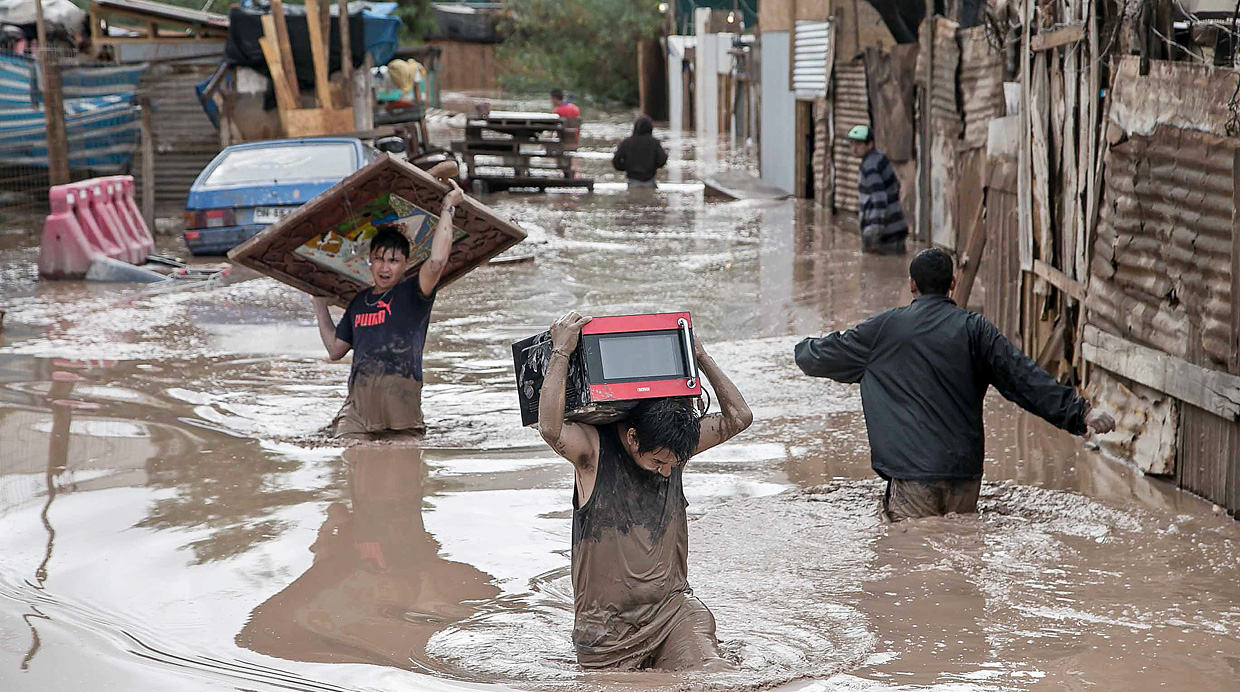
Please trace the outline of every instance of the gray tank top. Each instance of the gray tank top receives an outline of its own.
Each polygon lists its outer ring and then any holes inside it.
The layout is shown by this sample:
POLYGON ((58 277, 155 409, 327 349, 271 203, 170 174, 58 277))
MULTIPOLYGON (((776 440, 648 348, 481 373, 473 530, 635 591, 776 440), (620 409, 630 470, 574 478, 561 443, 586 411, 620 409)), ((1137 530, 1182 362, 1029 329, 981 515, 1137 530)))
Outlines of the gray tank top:
POLYGON ((595 484, 589 500, 582 507, 575 489, 572 542, 572 580, 575 597, 574 639, 580 664, 589 668, 629 664, 635 666, 661 643, 690 591, 687 580, 687 503, 682 490, 682 467, 676 467, 668 478, 640 468, 623 447, 616 424, 597 427, 600 449, 595 484))

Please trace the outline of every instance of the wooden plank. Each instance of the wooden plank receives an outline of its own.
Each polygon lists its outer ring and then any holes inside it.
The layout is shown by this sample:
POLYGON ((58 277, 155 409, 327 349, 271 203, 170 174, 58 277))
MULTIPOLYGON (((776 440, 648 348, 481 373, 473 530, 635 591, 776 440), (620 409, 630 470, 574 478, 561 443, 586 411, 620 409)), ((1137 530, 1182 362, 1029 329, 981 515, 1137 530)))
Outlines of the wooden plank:
POLYGON ((341 48, 341 67, 343 91, 345 102, 336 105, 345 107, 351 104, 353 92, 353 71, 350 26, 348 12, 348 0, 338 0, 338 26, 341 48))
POLYGON ((1062 359, 1064 349, 1065 319, 1061 316, 1055 323, 1053 328, 1046 341, 1039 350, 1035 360, 1040 367, 1049 370, 1052 363, 1062 359))
POLYGON ((280 113, 286 136, 291 138, 316 136, 349 132, 354 129, 354 117, 352 108, 341 109, 318 108, 314 109, 295 109, 284 111, 280 113))
POLYGON ((1034 52, 1045 51, 1080 42, 1085 36, 1085 27, 1083 22, 1073 22, 1066 25, 1042 31, 1031 38, 1030 47, 1034 52))
POLYGON ((1235 375, 1194 365, 1182 359, 1104 332, 1095 326, 1089 324, 1085 330, 1083 346, 1084 357, 1104 369, 1152 388, 1232 421, 1240 419, 1240 377, 1235 375))
POLYGON ((278 106, 281 111, 289 111, 297 109, 300 105, 299 98, 289 88, 289 82, 283 71, 283 62, 280 58, 278 44, 274 41, 275 29, 274 21, 270 15, 264 15, 261 19, 265 35, 258 40, 267 63, 273 84, 278 106))
POLYGON ((283 8, 282 0, 271 0, 271 15, 264 15, 263 25, 267 27, 266 17, 271 16, 274 26, 275 46, 278 52, 279 60, 284 78, 288 86, 288 91, 293 95, 296 107, 300 107, 300 89, 298 83, 293 55, 283 8))
MULTIPOLYGON (((312 59, 315 76, 315 90, 319 108, 332 108, 330 85, 328 75, 328 60, 324 41, 319 0, 305 0, 306 19, 311 47, 312 59)), ((326 7, 327 0, 321 6, 326 7)))
POLYGON ((1048 135, 1049 107, 1047 54, 1041 53, 1034 56, 1030 103, 1032 189, 1032 217, 1035 222, 1033 229, 1036 242, 1035 256, 1048 260, 1053 249, 1051 207, 1050 144, 1048 135))
POLYGON ((972 223, 971 230, 961 262, 960 275, 956 288, 954 298, 958 306, 967 308, 969 297, 979 269, 987 240, 986 224, 983 223, 983 213, 985 209, 985 198, 978 205, 972 223))
POLYGON ((1084 284, 1069 277, 1060 270, 1040 259, 1035 259, 1033 275, 1045 280, 1063 292, 1079 301, 1085 300, 1086 294, 1086 289, 1084 284))
POLYGON ((1069 277, 1078 280, 1084 278, 1076 272, 1079 235, 1077 230, 1081 201, 1078 187, 1079 155, 1077 140, 1079 134, 1078 119, 1080 79, 1079 60, 1079 51, 1070 49, 1064 57, 1061 79, 1064 97, 1064 118, 1062 132, 1061 180, 1063 203, 1060 228, 1063 252, 1061 266, 1069 277))
MULTIPOLYGON (((1032 225, 1031 124, 1030 113, 1031 90, 1030 31, 1022 31, 1020 62, 1020 88, 1021 140, 1018 158, 1018 176, 1017 191, 1018 197, 1020 265, 1023 271, 1031 271, 1033 266, 1032 225)), ((1023 0, 1022 11, 1023 19, 1022 24, 1026 27, 1032 26, 1032 0, 1023 0)))

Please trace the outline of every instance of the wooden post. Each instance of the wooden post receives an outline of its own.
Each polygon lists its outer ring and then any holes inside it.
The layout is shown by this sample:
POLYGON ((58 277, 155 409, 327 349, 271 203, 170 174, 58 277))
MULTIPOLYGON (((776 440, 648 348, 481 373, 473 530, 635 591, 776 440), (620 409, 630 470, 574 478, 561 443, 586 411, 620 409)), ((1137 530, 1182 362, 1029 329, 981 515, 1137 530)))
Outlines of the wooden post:
POLYGON ((284 77, 287 81, 289 91, 296 102, 296 107, 300 109, 300 91, 285 17, 283 9, 282 0, 271 0, 271 15, 275 32, 276 48, 284 77))
POLYGON ((921 27, 923 34, 919 39, 924 49, 926 70, 925 81, 921 94, 920 125, 921 140, 919 149, 918 214, 916 221, 918 230, 918 239, 928 243, 933 239, 931 220, 933 216, 933 196, 931 192, 933 137, 932 111, 933 105, 935 15, 933 2, 928 1, 926 18, 921 27))
MULTIPOLYGON (((281 111, 294 110, 300 108, 300 99, 296 92, 290 90, 290 81, 284 71, 283 62, 278 42, 275 38, 277 30, 274 18, 270 15, 263 15, 261 21, 265 33, 259 40, 260 47, 264 54, 272 80, 278 106, 281 111)), ((291 83, 296 87, 296 80, 295 75, 291 83)))
POLYGON ((1022 11, 1020 102, 1021 140, 1018 155, 1018 222, 1020 265, 1021 269, 1019 288, 1022 297, 1020 322, 1023 346, 1026 354, 1032 351, 1033 336, 1030 294, 1025 285, 1027 272, 1032 271, 1033 254, 1031 148, 1032 147, 1030 106, 1031 102, 1030 92, 1031 70, 1030 62, 1033 9, 1033 0, 1023 0, 1022 11))
POLYGON ((341 58, 340 64, 342 76, 342 82, 344 98, 346 102, 339 105, 343 108, 353 104, 353 69, 351 47, 350 23, 348 13, 348 0, 338 0, 338 27, 340 36, 341 58))
MULTIPOLYGON (((315 75, 315 89, 319 108, 329 109, 333 107, 328 72, 328 46, 324 43, 323 33, 325 28, 321 22, 321 13, 319 0, 305 0, 306 19, 311 48, 313 67, 315 75)), ((321 6, 326 9, 328 0, 324 0, 321 6)))
POLYGON ((52 55, 49 49, 43 9, 41 0, 35 0, 38 49, 38 62, 42 79, 43 105, 47 135, 47 148, 49 187, 70 183, 67 135, 64 114, 64 108, 58 56, 52 55))
POLYGON ((154 167, 155 151, 150 98, 144 96, 139 97, 142 165, 141 169, 142 191, 142 213, 148 227, 153 232, 155 228, 155 188, 156 184, 154 167))

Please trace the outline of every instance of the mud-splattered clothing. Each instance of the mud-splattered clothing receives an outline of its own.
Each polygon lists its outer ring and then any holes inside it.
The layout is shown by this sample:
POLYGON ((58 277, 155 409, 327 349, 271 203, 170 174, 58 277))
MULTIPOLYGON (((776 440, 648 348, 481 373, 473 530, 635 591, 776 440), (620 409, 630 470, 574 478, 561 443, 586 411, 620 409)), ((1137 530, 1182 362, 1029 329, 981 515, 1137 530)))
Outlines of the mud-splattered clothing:
POLYGON ((420 404, 423 374, 422 363, 425 340, 435 295, 422 295, 419 279, 415 276, 401 282, 387 292, 377 294, 372 287, 361 291, 351 302, 336 328, 336 338, 352 345, 353 356, 348 398, 332 424, 335 435, 354 435, 393 431, 425 432, 420 404))
POLYGON ((1005 398, 1072 434, 1083 434, 1088 403, 1071 388, 1062 385, 1009 342, 989 321, 979 314, 961 309, 945 295, 922 295, 907 306, 885 311, 852 329, 802 341, 795 348, 796 363, 806 374, 860 385, 874 471, 885 479, 982 478, 984 453, 983 399, 992 384, 1005 398))
POLYGON ((687 580, 688 531, 681 467, 675 468, 669 478, 640 468, 623 447, 616 425, 598 426, 600 452, 593 491, 583 506, 575 491, 572 540, 572 579, 575 601, 574 641, 579 664, 588 669, 612 668, 625 669, 655 668, 674 670, 696 666, 719 657, 713 615, 693 596, 687 580))
POLYGON ((883 515, 888 521, 895 522, 907 519, 944 515, 953 513, 962 514, 976 513, 981 483, 980 479, 894 479, 889 479, 883 500, 883 515))

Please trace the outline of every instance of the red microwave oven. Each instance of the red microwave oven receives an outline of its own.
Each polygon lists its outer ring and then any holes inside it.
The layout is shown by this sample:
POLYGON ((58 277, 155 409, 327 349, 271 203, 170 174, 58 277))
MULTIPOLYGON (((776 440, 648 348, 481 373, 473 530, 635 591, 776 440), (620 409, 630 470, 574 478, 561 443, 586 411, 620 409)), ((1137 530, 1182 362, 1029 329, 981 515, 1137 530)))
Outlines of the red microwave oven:
MULTIPOLYGON (((597 317, 584 327, 578 347, 570 356, 566 392, 566 420, 595 424, 602 424, 619 420, 642 399, 683 396, 696 397, 702 393, 694 352, 691 315, 687 312, 597 317)), ((522 422, 526 426, 537 424, 540 391, 552 348, 549 331, 512 344, 522 422)))

